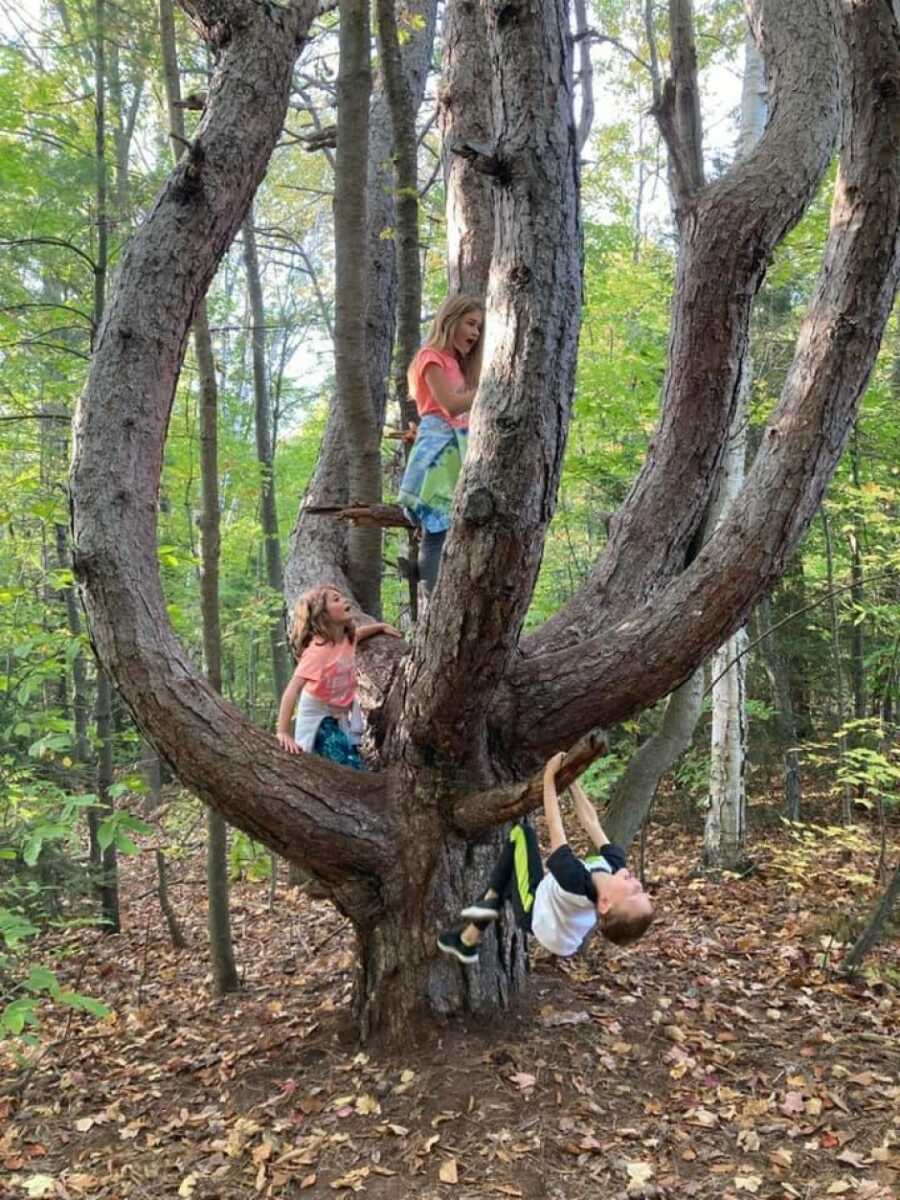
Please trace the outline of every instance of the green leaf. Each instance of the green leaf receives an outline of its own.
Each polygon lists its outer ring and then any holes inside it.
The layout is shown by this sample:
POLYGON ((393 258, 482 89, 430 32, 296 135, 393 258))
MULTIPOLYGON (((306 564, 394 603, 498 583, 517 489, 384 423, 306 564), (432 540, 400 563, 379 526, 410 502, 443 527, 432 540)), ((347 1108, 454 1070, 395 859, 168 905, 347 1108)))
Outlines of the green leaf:
POLYGON ((33 992, 41 992, 45 991, 57 998, 60 993, 60 986, 54 973, 45 967, 33 966, 30 970, 24 986, 33 992))
POLYGON ((37 1024, 37 1019, 35 1015, 35 1000, 28 998, 22 998, 9 1003, 0 1015, 0 1029, 4 1028, 10 1033, 17 1037, 21 1033, 26 1024, 33 1025, 37 1024))
POLYGON ((109 819, 100 823, 97 833, 98 844, 101 850, 107 849, 113 842, 115 838, 115 830, 114 819, 109 819))
POLYGON ((111 1009, 103 1003, 92 998, 72 991, 61 991, 55 998, 60 1002, 73 1008, 85 1011, 94 1016, 100 1018, 109 1015, 111 1009))

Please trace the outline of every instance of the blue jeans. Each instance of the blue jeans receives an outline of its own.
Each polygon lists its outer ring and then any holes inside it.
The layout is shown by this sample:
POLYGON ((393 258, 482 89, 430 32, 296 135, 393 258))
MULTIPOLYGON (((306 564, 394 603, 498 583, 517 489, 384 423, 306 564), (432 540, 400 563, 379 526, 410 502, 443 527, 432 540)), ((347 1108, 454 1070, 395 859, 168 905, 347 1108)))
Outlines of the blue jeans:
POLYGON ((442 552, 447 532, 446 530, 432 533, 423 529, 418 559, 419 574, 425 588, 426 595, 430 597, 435 585, 440 565, 442 552))

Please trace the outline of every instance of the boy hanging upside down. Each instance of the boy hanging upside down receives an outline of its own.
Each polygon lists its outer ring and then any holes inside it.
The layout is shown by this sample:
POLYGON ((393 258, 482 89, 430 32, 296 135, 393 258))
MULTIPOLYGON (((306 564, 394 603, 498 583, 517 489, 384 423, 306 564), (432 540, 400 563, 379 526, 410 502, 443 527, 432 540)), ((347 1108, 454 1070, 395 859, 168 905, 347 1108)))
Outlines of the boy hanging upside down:
POLYGON ((639 939, 653 920, 653 907, 641 884, 625 866, 625 852, 607 839, 591 802, 577 782, 570 786, 578 819, 599 853, 584 860, 578 859, 568 844, 560 812, 555 779, 565 756, 561 752, 548 761, 543 774, 544 810, 549 832, 551 852, 547 862, 548 873, 544 875, 536 835, 524 820, 514 825, 481 899, 463 909, 461 916, 470 922, 460 930, 447 930, 438 935, 438 949, 467 965, 478 961, 478 944, 489 923, 498 919, 505 899, 510 899, 519 928, 532 933, 549 952, 562 957, 574 954, 598 921, 604 936, 620 946, 639 939))

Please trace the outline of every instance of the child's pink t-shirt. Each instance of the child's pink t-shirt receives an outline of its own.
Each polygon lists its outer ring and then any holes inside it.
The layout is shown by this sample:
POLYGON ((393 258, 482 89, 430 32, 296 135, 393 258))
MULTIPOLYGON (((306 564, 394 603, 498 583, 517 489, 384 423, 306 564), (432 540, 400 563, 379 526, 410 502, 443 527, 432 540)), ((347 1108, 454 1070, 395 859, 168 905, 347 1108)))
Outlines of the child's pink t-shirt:
POLYGON ((346 638, 339 643, 313 641, 304 650, 295 670, 295 676, 305 679, 304 690, 327 705, 340 708, 349 707, 355 698, 357 679, 355 663, 355 644, 346 638))
POLYGON ((467 412, 455 415, 451 415, 438 403, 424 374, 425 369, 430 365, 435 364, 443 371, 452 390, 465 390, 465 381, 459 361, 453 353, 429 347, 425 347, 418 351, 413 362, 412 378, 413 382, 413 394, 420 418, 430 414, 439 416, 452 426, 458 428, 465 428, 468 424, 469 416, 467 412))

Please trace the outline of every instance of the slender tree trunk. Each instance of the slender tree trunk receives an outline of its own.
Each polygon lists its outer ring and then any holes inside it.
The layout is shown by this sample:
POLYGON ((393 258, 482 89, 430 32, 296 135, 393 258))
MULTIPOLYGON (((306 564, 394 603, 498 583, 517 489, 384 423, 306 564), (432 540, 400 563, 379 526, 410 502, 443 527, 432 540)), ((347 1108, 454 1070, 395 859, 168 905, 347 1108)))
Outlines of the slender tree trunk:
POLYGON ((604 828, 611 840, 627 848, 648 816, 661 779, 691 745, 695 728, 702 709, 704 672, 701 668, 668 697, 660 726, 632 755, 625 772, 613 792, 609 807, 603 819, 604 828))
POLYGON ((847 954, 841 967, 844 971, 850 973, 856 969, 881 937, 900 893, 900 862, 898 862, 888 886, 874 908, 867 925, 847 954))
POLYGON ((167 867, 165 856, 162 850, 156 849, 155 856, 157 871, 157 896, 161 911, 166 922, 172 944, 175 949, 183 949, 187 947, 187 942, 179 922, 168 892, 167 867))
MULTIPOLYGON (((850 556, 851 590, 850 595, 853 608, 849 639, 850 659, 850 675, 853 698, 853 714, 856 721, 862 723, 867 715, 867 699, 865 649, 865 592, 863 554, 865 533, 864 520, 860 507, 862 501, 858 421, 851 435, 848 448, 854 492, 855 511, 848 537, 850 556)), ((865 735, 860 725, 850 731, 848 743, 852 749, 865 745, 865 735)), ((866 784, 861 781, 857 786, 856 795, 862 799, 866 795, 866 784)))
MULTIPOLYGON (((95 0, 95 179, 97 244, 94 273, 94 327, 98 330, 105 310, 105 296, 108 255, 107 171, 105 144, 106 138, 105 116, 106 80, 105 58, 106 20, 105 0, 95 0)), ((112 700, 111 683, 103 667, 98 662, 95 716, 97 751, 97 790, 101 813, 112 816, 114 808, 110 790, 113 781, 112 700)), ((117 858, 114 839, 101 853, 101 873, 100 900, 105 933, 118 933, 120 929, 117 858)))
MULTIPOLYGON (((407 370, 419 346, 422 293, 419 235, 416 117, 418 105, 403 70, 396 16, 395 0, 376 0, 378 46, 385 91, 391 116, 396 202, 397 337, 393 360, 394 398, 399 408, 401 429, 406 430, 417 418, 417 408, 408 391, 407 370)), ((418 589, 416 575, 411 570, 408 574, 408 590, 411 620, 416 621, 418 614, 418 589)), ((407 532, 407 561, 411 564, 417 561, 417 542, 415 530, 407 532)), ((404 459, 408 457, 410 446, 402 442, 404 459)))
MULTIPOLYGON (((745 771, 747 744, 746 679, 746 648, 749 640, 743 628, 730 637, 712 657, 711 668, 713 678, 711 752, 709 797, 704 830, 703 863, 710 870, 741 870, 745 864, 745 818, 746 804, 745 771)), ((736 409, 730 441, 723 468, 715 520, 716 525, 724 518, 744 482, 746 447, 746 423, 749 404, 749 378, 745 377, 736 409)), ((746 372, 751 371, 749 353, 746 362, 746 372)))
MULTIPOLYGON (((340 60, 337 84, 338 114, 334 217, 335 249, 335 377, 343 414, 349 470, 349 497, 352 503, 371 504, 381 501, 380 423, 374 413, 366 366, 366 299, 367 159, 371 84, 369 0, 340 0, 340 60)), ((355 598, 366 613, 381 616, 381 528, 353 524, 349 534, 348 578, 355 598)))
POLYGON ((799 769, 798 737, 791 693, 789 669, 782 651, 782 644, 777 632, 773 631, 772 605, 769 599, 765 597, 758 606, 760 647, 763 663, 771 685, 775 712, 776 724, 784 765, 785 811, 787 819, 798 822, 801 818, 801 785, 799 769))
MULTIPOLYGON (((395 190, 391 179, 391 123, 382 70, 372 98, 367 171, 366 342, 369 389, 379 431, 384 420, 394 332, 397 295, 396 247, 391 232, 396 226, 395 190)), ((286 592, 288 604, 304 589, 325 579, 352 591, 348 577, 348 530, 345 522, 307 513, 302 504, 291 538, 291 552, 285 566, 286 592)), ((349 498, 347 447, 342 406, 337 396, 332 403, 316 469, 303 503, 347 505, 349 498)), ((436 20, 436 0, 407 0, 403 8, 410 21, 400 51, 403 74, 417 113, 422 101, 432 52, 436 20)))
MULTIPOLYGON (((200 582, 202 630, 205 668, 210 684, 221 693, 221 638, 219 601, 220 519, 219 509, 217 435, 218 396, 213 351, 205 298, 199 302, 192 326, 200 389, 199 401, 202 497, 200 582)), ((219 811, 207 805, 207 920, 214 987, 218 995, 237 990, 240 985, 235 963, 230 916, 226 821, 219 811)), ((181 98, 172 0, 159 0, 159 17, 168 114, 172 133, 177 136, 173 152, 177 163, 185 140, 185 127, 179 102, 181 98)), ((158 857, 160 900, 175 946, 180 932, 165 903, 165 860, 158 857)))
MULTIPOLYGON (((838 761, 839 768, 843 771, 846 759, 847 739, 844 725, 846 717, 843 668, 841 659, 840 630, 837 602, 835 595, 833 541, 830 522, 824 507, 820 512, 826 553, 826 579, 830 596, 829 603, 834 694, 834 716, 837 733, 838 761)), ((853 800, 851 787, 846 781, 841 784, 841 818, 844 824, 850 824, 853 819, 853 800)))
POLYGON ((580 98, 580 108, 576 131, 579 156, 583 153, 592 129, 594 114, 593 72, 586 0, 574 0, 573 9, 575 20, 575 36, 578 58, 578 70, 576 76, 580 98))
MULTIPOLYGON (((260 509, 266 567, 266 581, 271 593, 281 596, 284 587, 278 525, 274 468, 274 448, 272 440, 272 416, 267 374, 265 343, 265 315, 262 286, 253 220, 252 206, 242 226, 244 257, 250 306, 257 457, 260 469, 260 509)), ((285 641, 284 623, 280 614, 272 618, 269 634, 272 660, 273 682, 277 703, 288 683, 290 671, 285 641)))
MULTIPOLYGON (((100 815, 108 819, 114 816, 114 805, 110 792, 113 781, 112 700, 112 688, 106 672, 98 666, 95 719, 98 748, 96 776, 100 815)), ((104 933, 120 933, 120 916, 116 845, 113 839, 102 851, 99 894, 104 933)))
MULTIPOLYGON (((712 870, 741 870, 745 864, 747 720, 746 693, 746 649, 749 637, 743 628, 726 641, 712 658, 713 688, 709 804, 705 821, 703 863, 712 870)), ((745 356, 714 512, 713 526, 719 526, 742 488, 746 474, 747 434, 753 375, 752 359, 749 347, 745 356)), ((764 65, 754 40, 749 33, 745 41, 745 63, 742 90, 741 121, 737 150, 738 158, 749 156, 763 134, 766 116, 764 65)))

